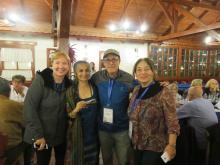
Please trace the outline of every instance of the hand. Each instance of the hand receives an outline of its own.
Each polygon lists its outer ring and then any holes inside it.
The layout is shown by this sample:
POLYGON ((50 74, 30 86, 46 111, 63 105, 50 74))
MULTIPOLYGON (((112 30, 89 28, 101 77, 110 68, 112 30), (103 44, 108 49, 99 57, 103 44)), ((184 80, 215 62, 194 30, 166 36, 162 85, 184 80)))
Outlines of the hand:
POLYGON ((76 107, 74 111, 77 112, 78 112, 84 108, 88 107, 87 106, 87 105, 85 101, 79 101, 81 102, 77 102, 76 107))
POLYGON ((164 87, 168 86, 170 83, 167 81, 162 81, 164 82, 160 82, 160 85, 164 87))
POLYGON ((175 157, 176 153, 176 148, 173 146, 169 144, 168 144, 165 148, 164 152, 167 152, 169 156, 170 160, 171 160, 175 157))
POLYGON ((41 146, 37 149, 39 150, 43 150, 44 149, 46 144, 46 140, 43 138, 39 138, 41 139, 37 139, 35 142, 35 144, 41 146))
POLYGON ((85 101, 81 101, 77 103, 75 109, 74 109, 70 112, 69 113, 69 117, 71 118, 75 118, 78 112, 84 108, 88 107, 87 106, 86 102, 85 101))

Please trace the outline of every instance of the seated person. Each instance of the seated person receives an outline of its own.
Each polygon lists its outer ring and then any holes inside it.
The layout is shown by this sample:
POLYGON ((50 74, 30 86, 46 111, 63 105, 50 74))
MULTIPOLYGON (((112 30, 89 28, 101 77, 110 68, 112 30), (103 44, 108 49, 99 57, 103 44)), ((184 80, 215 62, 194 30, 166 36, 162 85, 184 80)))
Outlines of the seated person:
POLYGON ((170 84, 169 83, 168 88, 169 88, 171 92, 174 96, 176 100, 176 106, 178 107, 180 103, 181 99, 182 101, 182 97, 178 92, 178 87, 177 82, 174 82, 170 84))
POLYGON ((18 158, 22 154, 24 147, 22 140, 23 135, 22 132, 24 127, 23 118, 23 108, 22 104, 19 103, 9 99, 10 90, 10 86, 8 81, 0 77, 0 133, 7 136, 8 140, 7 146, 5 154, 6 158, 6 163, 8 164, 12 164, 12 162, 18 158))
POLYGON ((201 79, 193 79, 191 82, 191 87, 198 86, 202 87, 203 83, 203 80, 201 79))
MULTIPOLYGON (((193 79, 191 82, 190 87, 194 87, 197 86, 202 87, 203 85, 203 80, 201 79, 193 79)), ((187 99, 188 91, 188 90, 189 89, 185 90, 183 95, 185 96, 183 97, 187 99)))
POLYGON ((213 104, 215 105, 217 103, 220 96, 219 86, 218 81, 214 79, 211 79, 206 83, 203 95, 204 98, 210 99, 213 104))
POLYGON ((179 119, 187 118, 187 123, 192 127, 195 129, 196 139, 198 144, 197 144, 201 158, 205 157, 205 153, 207 146, 206 132, 206 128, 219 122, 218 121, 214 108, 214 107, 210 101, 202 97, 203 91, 201 86, 197 86, 195 87, 190 87, 189 91, 188 92, 188 98, 190 102, 187 103, 180 107, 177 111, 177 115, 179 119))
POLYGON ((186 98, 186 96, 185 93, 186 95, 185 91, 187 91, 190 86, 190 84, 184 81, 180 82, 182 83, 178 83, 178 92, 182 97, 186 98))
POLYGON ((10 95, 9 99, 10 97, 10 100, 15 100, 13 101, 22 102, 23 104, 26 95, 27 93, 28 88, 25 85, 24 87, 25 80, 26 78, 22 75, 14 75, 12 78, 12 82, 10 95))

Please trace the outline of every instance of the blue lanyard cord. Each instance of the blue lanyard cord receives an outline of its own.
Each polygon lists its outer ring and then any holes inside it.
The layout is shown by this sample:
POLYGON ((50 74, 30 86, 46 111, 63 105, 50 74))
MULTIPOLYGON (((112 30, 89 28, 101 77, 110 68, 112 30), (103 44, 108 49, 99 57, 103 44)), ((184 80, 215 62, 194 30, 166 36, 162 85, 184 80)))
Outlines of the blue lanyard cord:
MULTIPOLYGON (((141 100, 150 88, 155 82, 154 81, 147 87, 146 88, 140 96, 139 98, 135 98, 134 102, 132 104, 131 108, 131 112, 133 112, 134 111, 141 100)), ((138 93, 137 94, 138 96, 138 93)))
POLYGON ((108 98, 107 105, 110 106, 111 102, 112 88, 113 90, 114 80, 113 79, 109 79, 108 90, 108 98))

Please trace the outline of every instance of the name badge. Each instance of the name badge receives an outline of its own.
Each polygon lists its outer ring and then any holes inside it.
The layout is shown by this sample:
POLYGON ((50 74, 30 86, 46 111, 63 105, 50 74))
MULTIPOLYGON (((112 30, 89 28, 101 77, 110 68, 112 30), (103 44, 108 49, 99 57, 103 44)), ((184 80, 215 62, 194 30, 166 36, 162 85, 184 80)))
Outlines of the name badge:
POLYGON ((129 121, 129 137, 132 138, 133 125, 131 121, 129 121))
POLYGON ((103 115, 103 122, 105 123, 112 124, 113 122, 113 109, 109 108, 104 108, 103 115))

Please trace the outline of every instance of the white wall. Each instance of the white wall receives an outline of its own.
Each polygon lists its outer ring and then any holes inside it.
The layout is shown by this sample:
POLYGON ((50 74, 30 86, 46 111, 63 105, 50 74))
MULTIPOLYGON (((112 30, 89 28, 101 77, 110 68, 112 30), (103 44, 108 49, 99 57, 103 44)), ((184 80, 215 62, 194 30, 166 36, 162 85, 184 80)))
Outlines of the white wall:
MULTIPOLYGON (((71 38, 70 41, 70 45, 74 45, 75 44, 74 48, 76 48, 76 59, 79 60, 85 60, 89 62, 93 61, 96 65, 96 70, 100 69, 99 68, 99 51, 104 51, 104 50, 112 48, 118 50, 120 53, 121 58, 120 69, 124 70, 128 72, 132 73, 133 66, 137 59, 143 57, 147 57, 148 55, 147 47, 147 43, 144 44, 140 43, 132 43, 116 41, 111 41, 87 40, 76 40, 75 38, 71 38)), ((35 71, 44 69, 47 65, 47 56, 46 58, 47 52, 47 48, 52 48, 53 46, 53 39, 49 37, 45 36, 26 36, 13 34, 9 34, 1 32, 0 33, 0 40, 4 40, 23 41, 37 42, 37 44, 35 48, 35 71)))
POLYGON ((106 42, 108 41, 103 42, 95 40, 89 40, 91 41, 83 40, 77 40, 72 38, 70 41, 71 46, 72 45, 76 45, 72 47, 74 47, 76 52, 76 59, 79 60, 85 60, 89 62, 95 62, 97 71, 99 68, 99 51, 103 51, 111 48, 118 50, 120 54, 121 58, 120 69, 127 71, 127 72, 132 73, 133 66, 137 59, 143 57, 147 57, 148 55, 147 47, 147 43, 143 44, 139 43, 129 43, 117 41, 113 42, 106 42))

